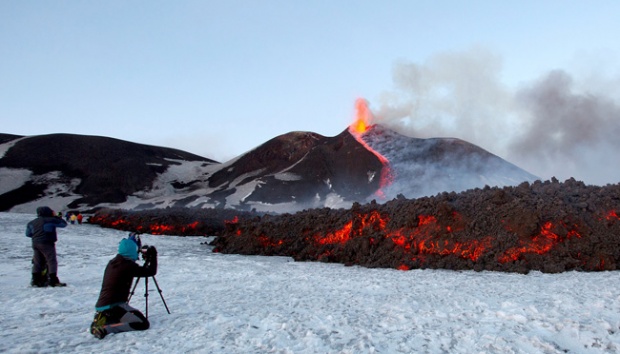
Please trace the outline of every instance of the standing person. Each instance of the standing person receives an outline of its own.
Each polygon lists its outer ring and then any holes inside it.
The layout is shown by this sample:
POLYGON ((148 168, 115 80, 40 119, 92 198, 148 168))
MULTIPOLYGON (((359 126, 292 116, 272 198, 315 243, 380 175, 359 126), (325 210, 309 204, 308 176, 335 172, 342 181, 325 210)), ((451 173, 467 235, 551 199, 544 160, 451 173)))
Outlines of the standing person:
POLYGON ((76 220, 77 222, 77 217, 75 213, 72 213, 70 217, 70 222, 72 225, 75 224, 76 220))
POLYGON ((139 237, 133 235, 128 238, 122 239, 119 244, 118 253, 108 264, 105 269, 100 294, 95 307, 96 313, 90 328, 90 333, 102 340, 108 333, 117 333, 136 330, 147 330, 150 325, 145 316, 138 310, 132 307, 127 303, 132 283, 134 277, 149 277, 157 274, 157 250, 152 246, 141 248, 139 237), (141 266, 136 263, 139 250, 144 251, 145 263, 141 266))
POLYGON ((42 206, 37 208, 37 218, 28 223, 26 229, 26 236, 32 238, 32 247, 34 252, 33 261, 31 285, 37 287, 44 287, 49 285, 53 287, 62 286, 66 286, 66 283, 61 283, 57 276, 57 270, 58 264, 55 244, 57 240, 56 228, 61 227, 66 227, 67 223, 61 218, 54 216, 54 212, 48 206, 42 206), (42 272, 47 268, 47 275, 42 272))
POLYGON ((80 213, 78 213, 77 218, 78 224, 80 224, 81 226, 83 219, 83 215, 80 213))

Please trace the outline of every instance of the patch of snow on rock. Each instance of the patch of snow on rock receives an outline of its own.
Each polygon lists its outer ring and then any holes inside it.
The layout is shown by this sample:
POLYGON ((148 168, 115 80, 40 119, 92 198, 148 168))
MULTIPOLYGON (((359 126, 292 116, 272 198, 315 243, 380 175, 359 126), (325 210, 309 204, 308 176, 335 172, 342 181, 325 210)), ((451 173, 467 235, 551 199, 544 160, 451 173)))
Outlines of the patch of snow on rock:
POLYGON ((32 175, 32 171, 24 169, 0 168, 0 179, 2 183, 0 186, 0 194, 3 194, 18 188, 22 186, 29 180, 32 175))

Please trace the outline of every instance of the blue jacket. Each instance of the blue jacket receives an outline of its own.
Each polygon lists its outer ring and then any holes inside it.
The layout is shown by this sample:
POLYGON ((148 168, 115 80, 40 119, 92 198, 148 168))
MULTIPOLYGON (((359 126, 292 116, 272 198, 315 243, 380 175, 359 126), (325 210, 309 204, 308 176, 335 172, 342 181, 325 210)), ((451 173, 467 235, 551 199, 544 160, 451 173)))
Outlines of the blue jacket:
POLYGON ((53 211, 48 207, 39 207, 37 210, 38 217, 27 224, 26 232, 26 236, 32 238, 32 243, 47 243, 52 244, 57 241, 56 227, 66 227, 67 223, 60 218, 54 216, 53 211))

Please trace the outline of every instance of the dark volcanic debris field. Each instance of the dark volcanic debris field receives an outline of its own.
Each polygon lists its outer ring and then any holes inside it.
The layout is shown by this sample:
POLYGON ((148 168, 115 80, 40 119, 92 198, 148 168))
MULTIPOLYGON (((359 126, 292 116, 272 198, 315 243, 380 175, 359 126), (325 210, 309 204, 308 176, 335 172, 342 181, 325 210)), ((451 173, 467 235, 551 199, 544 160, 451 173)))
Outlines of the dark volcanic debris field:
POLYGON ((546 182, 523 183, 514 187, 472 189, 461 193, 442 193, 435 196, 412 199, 399 198, 383 203, 354 204, 350 209, 309 209, 294 214, 264 215, 243 214, 237 217, 229 211, 199 211, 192 209, 177 209, 172 213, 165 210, 127 213, 102 210, 90 222, 127 229, 154 230, 154 223, 162 234, 206 235, 211 231, 219 236, 212 243, 215 252, 244 254, 289 256, 299 261, 335 262, 352 265, 406 269, 426 268, 462 270, 466 269, 517 272, 525 273, 531 270, 553 273, 570 270, 593 271, 620 269, 620 185, 592 186, 571 179, 561 183, 554 179, 546 182), (202 232, 197 233, 186 225, 202 225, 202 232))
POLYGON ((224 233, 213 242, 216 252, 250 254, 290 256, 299 261, 324 261, 371 267, 387 267, 403 269, 425 268, 466 269, 523 272, 534 270, 553 273, 571 270, 593 271, 618 269, 620 262, 620 185, 588 186, 572 179, 560 184, 557 180, 545 182, 524 183, 516 187, 474 189, 460 193, 443 193, 436 196, 409 200, 401 198, 384 203, 356 204, 349 210, 315 209, 288 215, 266 216, 229 224, 224 233))

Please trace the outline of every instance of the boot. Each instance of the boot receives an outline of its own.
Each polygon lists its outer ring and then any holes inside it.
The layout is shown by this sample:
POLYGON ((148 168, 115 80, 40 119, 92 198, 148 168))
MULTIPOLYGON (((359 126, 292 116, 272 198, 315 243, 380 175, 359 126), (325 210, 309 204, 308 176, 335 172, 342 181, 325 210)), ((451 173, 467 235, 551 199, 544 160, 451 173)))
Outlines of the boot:
POLYGON ((56 273, 50 273, 49 276, 49 286, 56 287, 63 287, 67 285, 66 283, 61 283, 58 278, 56 273))
POLYGON ((45 287, 48 285, 47 280, 47 278, 42 276, 41 273, 32 273, 32 275, 31 286, 36 287, 45 287))
POLYGON ((94 336, 99 339, 103 339, 107 334, 107 332, 105 328, 101 326, 98 326, 91 324, 90 331, 90 333, 94 336))
POLYGON ((104 328, 107 323, 107 312, 97 312, 90 327, 90 333, 99 339, 102 339, 108 334, 106 329, 104 328))

